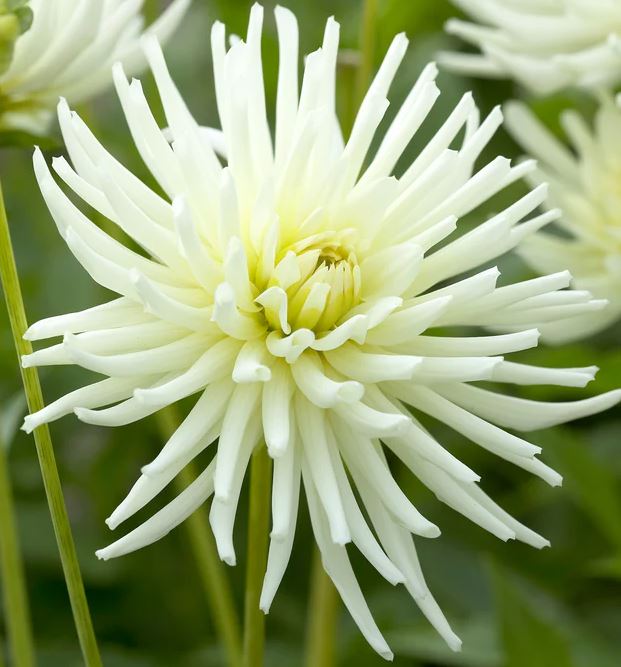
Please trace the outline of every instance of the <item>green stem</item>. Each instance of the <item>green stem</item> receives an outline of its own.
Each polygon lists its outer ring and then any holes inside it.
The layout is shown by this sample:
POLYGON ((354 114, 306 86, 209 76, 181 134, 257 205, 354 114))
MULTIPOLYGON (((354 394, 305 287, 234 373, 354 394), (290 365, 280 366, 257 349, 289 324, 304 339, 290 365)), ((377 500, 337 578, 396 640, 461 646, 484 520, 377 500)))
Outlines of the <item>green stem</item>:
POLYGON ((311 585, 307 631, 306 667, 330 667, 335 664, 335 634, 340 604, 338 593, 323 567, 319 550, 314 548, 311 577, 311 585))
MULTIPOLYGON (((335 654, 335 641, 336 621, 340 604, 338 593, 322 566, 320 555, 316 548, 314 556, 311 584, 311 598, 309 602, 309 613, 306 658, 306 667, 329 667, 334 664, 335 654)), ((354 83, 350 67, 342 67, 342 73, 347 75, 343 82, 354 93, 346 101, 344 120, 344 126, 347 134, 351 131, 359 105, 366 94, 374 69, 378 0, 364 0, 360 33, 360 57, 354 83)))
POLYGON ((14 512, 13 499, 5 443, 0 441, 0 566, 9 648, 14 667, 31 667, 35 664, 34 647, 23 564, 20 551, 14 512))
POLYGON ((161 6, 160 0, 146 0, 143 4, 143 15, 145 19, 145 24, 149 25, 155 21, 158 17, 160 12, 161 6))
MULTIPOLYGON (((76 628, 85 664, 89 667, 98 667, 102 664, 94 632, 76 552, 55 458, 50 432, 47 425, 43 425, 34 430, 34 438, 49 509, 56 538, 76 628)), ((0 276, 3 287, 15 346, 18 357, 32 352, 32 345, 22 337, 27 327, 26 316, 2 193, 0 187, 0 276)), ((44 403, 38 373, 35 368, 22 369, 20 362, 21 373, 28 405, 31 412, 36 412, 44 407, 44 403)))
MULTIPOLYGON (((208 515, 205 507, 201 507, 185 520, 184 524, 195 560, 201 582, 207 598, 216 631, 224 646, 230 667, 239 667, 241 663, 241 637, 239 621, 226 569, 219 558, 214 538, 209 528, 208 515)), ((165 437, 169 437, 180 423, 173 406, 160 411, 156 415, 160 430, 165 437)), ((175 479, 174 483, 178 494, 196 479, 197 473, 194 464, 190 462, 175 479)))
POLYGON ((259 607, 262 584, 266 566, 269 529, 271 477, 271 462, 265 446, 261 445, 254 452, 251 462, 246 573, 243 667, 262 667, 264 662, 265 632, 265 616, 259 607))
POLYGON ((357 75, 356 88, 356 107, 360 104, 366 93, 374 68, 377 25, 377 0, 364 0, 360 37, 360 62, 357 75))

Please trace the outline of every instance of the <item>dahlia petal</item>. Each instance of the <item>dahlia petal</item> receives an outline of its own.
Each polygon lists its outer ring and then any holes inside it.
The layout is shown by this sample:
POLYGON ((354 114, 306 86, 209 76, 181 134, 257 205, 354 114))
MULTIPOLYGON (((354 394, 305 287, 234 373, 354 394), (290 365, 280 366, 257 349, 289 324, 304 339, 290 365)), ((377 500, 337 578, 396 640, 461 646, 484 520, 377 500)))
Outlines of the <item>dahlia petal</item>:
POLYGON ((153 461, 142 468, 142 473, 148 476, 156 476, 165 473, 170 466, 186 458, 190 451, 194 452, 197 444, 223 420, 226 409, 226 405, 236 385, 226 378, 208 385, 192 409, 153 461))
POLYGON ((513 333, 488 336, 468 337, 418 336, 414 338, 409 342, 398 346, 392 346, 391 350, 397 353, 409 353, 420 356, 487 356, 501 355, 534 347, 538 344, 539 334, 537 328, 513 333))
POLYGON ((225 339, 215 343, 184 371, 171 379, 156 386, 138 389, 134 393, 134 397, 145 406, 161 407, 183 398, 199 391, 210 383, 218 381, 226 375, 240 349, 240 342, 225 339))
POLYGON ((251 338, 256 338, 265 332, 266 327, 260 321, 253 317, 242 312, 237 303, 234 289, 229 283, 223 282, 217 288, 215 292, 215 303, 213 309, 212 319, 220 328, 225 333, 240 340, 245 340, 251 338))
POLYGON ((197 165, 205 187, 213 186, 221 168, 210 144, 202 141, 198 125, 191 114, 172 80, 165 62, 160 44, 156 36, 152 34, 142 38, 141 45, 156 82, 168 124, 175 141, 186 137, 190 139, 189 146, 197 165))
POLYGON ((412 374, 412 379, 427 384, 434 384, 440 382, 454 381, 467 382, 492 379, 496 368, 503 362, 503 357, 445 357, 436 356, 432 357, 423 357, 412 374))
POLYGON ((198 307, 184 302, 180 299, 165 293, 161 284, 157 284, 133 268, 128 274, 132 287, 130 294, 135 292, 136 296, 142 303, 146 311, 167 321, 182 325, 188 329, 198 332, 209 329, 213 310, 211 306, 204 306, 198 307))
POLYGON ((106 560, 130 553, 160 539, 189 516, 212 495, 214 487, 213 479, 215 466, 212 462, 194 481, 171 502, 138 527, 106 548, 96 551, 96 555, 100 559, 106 560))
POLYGON ((410 286, 414 280, 422 263, 423 257, 422 248, 410 242, 398 245, 391 246, 364 260, 360 266, 363 289, 362 295, 363 299, 371 299, 390 296, 401 296, 410 286))
MULTIPOLYGON (((219 556, 227 565, 234 566, 236 562, 236 557, 233 541, 233 530, 240 493, 246 470, 252 453, 260 438, 260 420, 251 418, 248 422, 239 443, 235 462, 226 497, 220 497, 217 492, 212 502, 209 519, 216 543, 219 556)), ((221 454, 229 455, 228 449, 222 449, 222 440, 228 414, 228 411, 218 449, 214 479, 216 479, 221 454)))
POLYGON ((43 319, 30 326, 24 334, 25 340, 34 341, 59 336, 68 333, 76 333, 143 323, 155 321, 153 317, 142 310, 138 305, 126 298, 122 297, 112 301, 77 312, 43 319))
POLYGON ((71 228, 66 228, 64 235, 65 241, 70 251, 95 282, 106 288, 119 294, 136 300, 137 296, 134 284, 129 270, 116 264, 93 250, 91 246, 87 243, 71 228))
POLYGON ((353 429, 368 437, 379 437, 383 438, 387 436, 402 435, 408 431, 410 421, 405 415, 397 413, 387 413, 376 410, 361 402, 355 402, 346 404, 342 403, 335 406, 334 411, 353 429))
POLYGON ((295 362, 302 354, 315 340, 314 333, 308 329, 299 329, 286 336, 274 331, 269 334, 266 339, 266 345, 270 353, 276 357, 280 357, 285 358, 287 362, 291 364, 295 362))
POLYGON ((218 448, 218 458, 215 474, 215 498, 223 503, 228 503, 232 495, 238 463, 244 458, 245 453, 241 451, 242 442, 246 442, 243 434, 254 429, 252 418, 258 404, 261 392, 261 383, 244 383, 236 386, 229 402, 224 418, 218 448))
POLYGON ((21 364, 22 368, 26 368, 51 365, 63 365, 73 363, 67 352, 63 343, 61 343, 21 356, 21 364))
POLYGON ((130 132, 142 159, 168 196, 172 199, 176 193, 183 191, 183 180, 181 170, 173 151, 159 127, 152 114, 143 92, 141 83, 134 79, 130 84, 127 80, 123 67, 120 63, 116 63, 113 68, 113 78, 117 94, 121 103, 130 132))
POLYGON ((98 170, 98 182, 105 197, 115 212, 117 223, 123 230, 154 257, 167 265, 177 273, 182 275, 187 273, 187 266, 178 253, 173 233, 157 224, 148 217, 107 174, 105 163, 98 170))
POLYGON ((461 647, 461 641, 452 630, 430 592, 425 582, 411 535, 394 521, 373 492, 371 486, 365 484, 358 487, 365 506, 371 518, 374 527, 387 554, 405 576, 405 586, 423 613, 453 651, 459 651, 461 647))
POLYGON ((491 267, 472 276, 463 279, 453 283, 449 286, 429 291, 419 296, 409 299, 404 302, 406 306, 421 303, 425 303, 440 297, 450 297, 451 300, 447 307, 446 312, 449 313, 460 306, 465 303, 472 304, 484 295, 490 294, 495 290, 497 281, 500 273, 497 267, 491 267))
POLYGON ((262 409, 263 431, 269 454, 273 458, 277 458, 285 454, 289 446, 290 440, 291 398, 294 390, 289 372, 282 364, 277 362, 272 367, 272 375, 270 381, 265 383, 262 395, 262 409))
POLYGON ((515 102, 511 102, 504 105, 504 112, 507 128, 514 136, 519 134, 520 142, 529 153, 535 157, 545 157, 545 161, 566 177, 577 180, 576 160, 569 150, 548 131, 544 127, 528 109, 525 105, 515 102))
POLYGON ((434 64, 429 64, 423 71, 388 129, 376 154, 361 180, 365 180, 390 175, 398 159, 429 113, 440 93, 434 80, 437 75, 437 69, 434 64))
POLYGON ((367 343, 374 345, 389 346, 408 341, 432 326, 450 304, 452 296, 445 296, 408 307, 390 315, 385 321, 370 331, 367 337, 367 343))
POLYGON ((113 529, 132 516, 160 493, 189 462, 203 450, 217 439, 222 424, 217 424, 214 428, 199 440, 185 455, 159 474, 142 474, 130 490, 126 497, 106 521, 109 528, 113 529))
POLYGON ((336 370, 345 376, 364 383, 371 383, 389 380, 407 380, 413 377, 416 369, 422 362, 420 357, 400 355, 368 353, 354 345, 347 343, 336 349, 325 353, 325 358, 336 370))
POLYGON ((307 469, 318 491, 321 504, 327 515, 330 528, 331 541, 342 546, 352 540, 346 518, 342 500, 331 461, 330 449, 331 445, 328 439, 324 413, 304 399, 301 395, 297 394, 294 400, 296 420, 298 431, 303 447, 303 469, 307 469))
MULTIPOLYGON (((118 44, 118 48, 112 49, 112 56, 107 44, 98 44, 99 57, 94 61, 98 64, 107 59, 109 63, 105 71, 105 76, 94 77, 93 81, 83 78, 71 88, 71 96, 78 101, 88 95, 92 94, 109 81, 109 65, 116 59, 121 59, 131 73, 143 69, 145 62, 138 45, 137 40, 118 44)), ((184 16, 192 0, 173 0, 162 14, 148 26, 144 33, 146 35, 154 35, 163 43, 168 40, 184 16)), ((142 24, 135 24, 135 32, 139 34, 142 24)), ((128 22, 120 23, 126 26, 128 22)))
MULTIPOLYGON (((33 155, 33 163, 37 179, 47 206, 55 221, 61 236, 69 243, 68 233, 73 232, 73 239, 79 238, 81 242, 77 249, 81 257, 86 256, 87 266, 100 266, 92 257, 104 257, 112 272, 122 273, 122 269, 138 268, 147 275, 155 279, 182 285, 184 281, 174 274, 169 269, 128 249, 107 235, 89 220, 69 199, 58 186, 51 175, 40 150, 36 148, 33 155), (83 248, 86 243, 98 248, 98 254, 83 248)), ((70 249, 74 251, 76 240, 70 249)))
POLYGON ((289 417, 288 422, 289 428, 288 445, 281 455, 274 460, 273 470, 272 517, 272 529, 269 537, 275 541, 281 541, 286 539, 289 533, 293 516, 293 504, 298 502, 294 495, 299 493, 299 489, 294 493, 297 476, 298 482, 301 472, 301 454, 297 439, 297 433, 293 417, 289 417))
MULTIPOLYGON (((111 329, 99 329, 78 334, 75 339, 81 348, 93 353, 108 355, 116 353, 127 353, 170 344, 191 332, 164 322, 152 321, 128 326, 121 326, 111 329)), ((60 343, 22 356, 22 366, 27 367, 71 363, 71 359, 68 355, 64 344, 60 343)))
POLYGON ((393 516, 412 533, 426 537, 434 538, 440 535, 440 529, 429 521, 415 508, 396 483, 387 466, 376 450, 373 443, 361 435, 348 433, 335 419, 334 426, 340 438, 340 443, 350 471, 357 485, 360 477, 364 478, 370 483, 376 484, 378 488, 378 493, 383 503, 393 516))
POLYGON ((149 379, 142 376, 134 377, 110 378, 78 389, 65 395, 36 412, 26 416, 22 428, 26 433, 30 433, 36 428, 42 424, 51 422, 73 412, 75 408, 95 408, 127 398, 131 395, 135 387, 149 379))
POLYGON ((448 148, 464 125, 475 107, 472 93, 466 92, 458 104, 425 147, 408 168, 400 180, 404 189, 413 184, 419 176, 425 172, 434 160, 448 148))
POLYGON ((280 287, 272 286, 260 294, 254 301, 263 307, 266 317, 271 325, 281 329, 285 335, 291 334, 291 327, 288 322, 288 298, 286 292, 280 287))
POLYGON ((284 158, 284 152, 291 141, 297 112, 298 94, 298 28, 297 21, 292 11, 278 5, 274 10, 278 32, 279 54, 278 83, 276 105, 276 136, 275 141, 276 163, 281 162, 284 158))
POLYGON ((367 332, 370 327, 370 317, 365 315, 359 314, 350 318, 335 328, 330 332, 316 339, 313 338, 309 343, 309 347, 317 351, 329 351, 337 348, 349 339, 359 343, 363 343, 366 337, 367 332))
POLYGON ((538 549, 550 546, 550 542, 519 522, 488 497, 478 485, 474 484, 464 485, 465 491, 477 501, 481 506, 485 508, 515 533, 517 539, 538 549))
POLYGON ((236 359, 232 374, 233 380, 238 383, 245 382, 269 382, 271 378, 271 369, 262 362, 267 361, 267 351, 263 341, 252 340, 245 343, 241 349, 236 359))
POLYGON ((456 230, 457 226, 457 216, 451 215, 440 221, 434 224, 427 229, 413 236, 412 242, 421 247, 424 253, 425 253, 434 246, 442 241, 456 230))
POLYGON ((621 399, 621 390, 610 391, 590 398, 576 401, 549 403, 502 395, 479 388, 461 384, 452 384, 436 388, 439 393, 468 410, 503 427, 526 431, 542 429, 591 415, 616 405, 621 399))
POLYGON ((509 382, 513 384, 528 385, 535 384, 540 385, 547 384, 560 386, 583 387, 593 380, 598 368, 594 366, 584 368, 564 369, 545 368, 503 361, 492 370, 491 380, 497 382, 509 382))
POLYGON ((351 403, 360 400, 365 390, 360 383, 352 381, 337 382, 324 375, 321 359, 313 352, 307 351, 297 359, 296 363, 291 365, 291 370, 295 383, 308 400, 319 407, 324 408, 332 407, 339 402, 351 403))
POLYGON ((59 123, 67 149, 73 165, 79 175, 93 187, 98 187, 97 165, 105 161, 108 175, 115 180, 116 184, 153 220, 164 227, 170 229, 172 224, 170 204, 157 194, 130 171, 119 162, 100 144, 86 125, 75 112, 71 111, 65 99, 61 98, 58 104, 58 113, 59 123))
POLYGON ((184 369, 195 361, 208 340, 205 335, 196 333, 155 348, 120 354, 101 355, 90 351, 80 343, 80 338, 72 334, 66 334, 63 342, 63 346, 69 358, 75 363, 90 370, 104 374, 118 377, 130 375, 145 374, 158 374, 184 369))
POLYGON ((301 468, 299 447, 293 442, 283 456, 275 460, 272 501, 273 528, 270 537, 270 543, 267 565, 262 587, 259 606, 264 613, 268 613, 289 561, 293 545, 298 512, 301 477, 301 468))
POLYGON ((394 585, 405 582, 402 574, 394 565, 383 551, 369 527, 360 509, 349 482, 345 469, 338 453, 338 444, 329 428, 327 434, 331 444, 330 451, 331 459, 346 515, 346 519, 351 532, 352 541, 360 551, 384 578, 394 585))
POLYGON ((61 156, 52 158, 52 166, 57 175, 84 201, 96 210, 101 214, 116 223, 118 218, 103 192, 91 183, 83 178, 73 170, 65 158, 61 156))
POLYGON ((383 657, 388 660, 392 660, 394 655, 386 643, 372 617, 356 579, 344 547, 331 541, 326 516, 320 505, 321 494, 315 488, 309 474, 305 470, 303 465, 304 484, 308 498, 311 520, 316 540, 321 553, 323 566, 335 585, 343 601, 357 625, 371 646, 383 657))
POLYGON ((430 490, 434 492, 437 498, 456 511, 462 514, 475 523, 500 539, 504 541, 515 539, 516 533, 498 518, 474 500, 456 480, 431 463, 421 460, 416 468, 415 473, 419 478, 430 490))
POLYGON ((507 455, 515 455, 521 457, 531 457, 541 452, 541 448, 531 444, 518 437, 508 433, 453 403, 443 397, 445 384, 439 386, 433 390, 425 387, 404 386, 404 383, 390 383, 389 388, 395 396, 403 401, 445 423, 483 447, 503 458, 507 455))
POLYGON ((213 290, 223 277, 220 268, 206 250, 201 242, 194 219, 184 196, 177 196, 173 201, 173 216, 180 247, 185 258, 188 262, 194 276, 205 289, 213 290))
POLYGON ((473 471, 446 450, 414 421, 405 435, 396 437, 383 437, 382 441, 413 472, 418 467, 418 460, 415 454, 432 463, 456 479, 468 483, 479 481, 480 477, 473 471))

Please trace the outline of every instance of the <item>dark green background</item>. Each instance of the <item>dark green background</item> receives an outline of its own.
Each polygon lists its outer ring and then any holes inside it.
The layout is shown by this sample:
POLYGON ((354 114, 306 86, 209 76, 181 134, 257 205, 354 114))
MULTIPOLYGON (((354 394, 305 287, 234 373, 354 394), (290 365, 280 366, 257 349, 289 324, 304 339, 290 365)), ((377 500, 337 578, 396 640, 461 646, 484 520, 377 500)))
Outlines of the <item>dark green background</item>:
MULTIPOLYGON (((553 548, 538 552, 525 545, 498 541, 442 505, 398 468, 395 475, 426 516, 442 527, 440 540, 417 540, 424 569, 433 592, 464 642, 462 654, 452 654, 427 624, 405 592, 382 581, 356 553, 353 560, 372 609, 396 655, 395 665, 467 665, 471 667, 613 667, 621 654, 621 509, 619 439, 619 409, 569 426, 534 434, 533 441, 544 446, 544 458, 565 476, 565 486, 555 490, 483 452, 439 424, 431 424, 437 437, 483 475, 483 486, 510 512, 551 539, 553 548)), ((112 540, 104 521, 162 443, 151 420, 118 429, 93 428, 68 417, 53 426, 53 436, 96 629, 107 667, 224 665, 183 527, 149 548, 114 562, 98 562, 93 551, 112 540)), ((30 151, 8 149, 1 156, 1 170, 13 236, 30 321, 102 302, 108 296, 85 274, 62 243, 38 193, 30 165, 30 151)), ((10 457, 40 664, 46 667, 70 667, 81 663, 31 437, 19 433, 12 442, 10 457)), ((209 43, 210 23, 223 19, 231 31, 244 34, 250 3, 245 0, 195 0, 193 9, 166 50, 171 70, 199 121, 216 125, 209 43)), ((446 0, 380 0, 377 27, 378 59, 396 32, 406 31, 412 42, 391 94, 393 113, 422 68, 439 49, 458 45, 442 33, 442 22, 456 13, 446 0)), ((269 667, 301 666, 312 537, 303 507, 292 561, 267 621, 269 667)), ((618 387, 621 365, 618 327, 586 343, 522 353, 522 358, 547 366, 600 365, 603 371, 586 391, 534 388, 522 394, 556 401, 618 387)), ((301 52, 308 53, 320 45, 325 20, 332 13, 341 24, 342 46, 356 49, 362 3, 356 0, 334 2, 293 0, 285 4, 296 12, 301 28, 301 52)), ((521 94, 510 83, 463 80, 444 73, 438 78, 443 94, 408 154, 414 153, 467 89, 473 89, 484 113, 506 98, 521 94)), ((113 91, 81 110, 112 152, 143 176, 145 171, 133 149, 113 91)), ((21 386, 4 309, 0 313, 0 408, 5 426, 21 386)), ((339 664, 366 667, 383 664, 364 641, 345 612, 337 629, 339 664)), ((86 373, 75 368, 50 368, 40 372, 48 401, 87 381, 86 373)), ((274 99, 277 57, 274 21, 267 2, 264 54, 268 102, 274 99)), ((241 607, 246 519, 244 495, 235 530, 239 564, 229 572, 241 607)), ((552 127, 561 107, 574 104, 591 113, 590 102, 574 95, 535 103, 552 127)), ((518 156, 516 147, 501 130, 486 155, 518 156)), ((529 275, 516 259, 502 258, 501 267, 512 279, 529 275)), ((508 195, 501 195, 478 213, 478 220, 501 207, 508 195)), ((0 638, 4 635, 0 611, 0 638)))

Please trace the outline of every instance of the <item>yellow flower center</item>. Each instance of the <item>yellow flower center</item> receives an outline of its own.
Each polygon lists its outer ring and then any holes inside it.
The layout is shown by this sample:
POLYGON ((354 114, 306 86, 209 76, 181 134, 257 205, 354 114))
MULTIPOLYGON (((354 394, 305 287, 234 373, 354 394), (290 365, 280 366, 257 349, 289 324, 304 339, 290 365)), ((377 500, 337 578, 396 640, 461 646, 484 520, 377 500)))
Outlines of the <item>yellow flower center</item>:
POLYGON ((361 285, 360 270, 355 250, 357 232, 352 229, 317 233, 291 243, 280 248, 275 257, 274 270, 262 280, 258 269, 255 281, 259 292, 258 302, 262 307, 270 330, 286 334, 299 329, 308 329, 317 334, 331 330, 360 300, 361 285), (284 310, 286 302, 286 321, 284 310))

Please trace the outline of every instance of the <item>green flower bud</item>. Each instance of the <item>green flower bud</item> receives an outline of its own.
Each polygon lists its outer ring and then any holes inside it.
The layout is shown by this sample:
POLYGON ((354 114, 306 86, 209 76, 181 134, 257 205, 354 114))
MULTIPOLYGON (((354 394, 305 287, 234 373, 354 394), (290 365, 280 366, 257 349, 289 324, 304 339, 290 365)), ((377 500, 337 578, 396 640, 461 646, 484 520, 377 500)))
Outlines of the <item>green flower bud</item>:
POLYGON ((13 57, 14 47, 17 38, 27 30, 28 30, 32 22, 32 10, 27 6, 28 0, 0 0, 0 74, 4 73, 9 67, 13 57))

